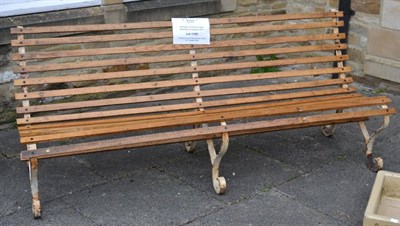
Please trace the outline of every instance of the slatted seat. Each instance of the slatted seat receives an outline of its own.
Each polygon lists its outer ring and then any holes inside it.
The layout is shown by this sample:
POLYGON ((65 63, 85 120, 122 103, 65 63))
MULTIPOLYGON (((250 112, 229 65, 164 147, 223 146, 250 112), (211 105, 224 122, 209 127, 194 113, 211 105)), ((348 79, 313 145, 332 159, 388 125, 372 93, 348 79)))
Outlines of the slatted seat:
POLYGON ((323 135, 333 136, 336 124, 358 121, 366 142, 366 153, 370 168, 377 171, 382 165, 381 158, 372 159, 372 145, 379 132, 389 124, 389 116, 396 111, 386 106, 392 101, 384 96, 367 97, 357 93, 355 88, 351 86, 352 78, 345 75, 352 70, 343 64, 349 57, 340 53, 348 47, 339 41, 346 36, 337 30, 344 23, 338 19, 343 16, 342 12, 333 11, 322 13, 210 19, 212 40, 210 45, 172 45, 171 21, 154 22, 43 27, 19 27, 10 29, 17 37, 12 43, 19 51, 11 56, 19 64, 12 69, 21 76, 13 82, 18 89, 14 97, 23 103, 16 110, 21 116, 17 121, 21 143, 27 144, 27 150, 21 152, 21 159, 29 163, 34 217, 41 217, 37 177, 38 159, 66 156, 180 142, 185 142, 186 151, 193 152, 197 140, 207 140, 212 166, 212 179, 215 192, 222 194, 226 188, 225 179, 219 175, 219 163, 227 150, 230 136, 316 126, 323 126, 323 135), (374 116, 384 116, 384 125, 370 136, 364 122, 374 116), (37 147, 43 143, 73 139, 73 144, 37 147), (216 151, 213 142, 216 137, 222 139, 220 152, 216 151), (98 137, 97 141, 86 141, 87 137, 98 137), (122 138, 111 138, 115 134, 126 135, 122 138), (331 74, 338 74, 338 79, 332 79, 331 74))

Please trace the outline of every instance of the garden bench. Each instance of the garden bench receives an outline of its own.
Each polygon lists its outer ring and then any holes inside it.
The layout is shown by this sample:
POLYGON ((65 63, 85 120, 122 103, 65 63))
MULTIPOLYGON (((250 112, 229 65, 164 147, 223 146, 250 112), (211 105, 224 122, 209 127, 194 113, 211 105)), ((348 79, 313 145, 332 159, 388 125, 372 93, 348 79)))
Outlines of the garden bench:
POLYGON ((355 88, 351 86, 352 78, 345 75, 351 69, 343 64, 349 57, 341 53, 348 47, 339 41, 346 36, 337 29, 344 24, 338 19, 343 16, 342 12, 333 11, 320 13, 258 16, 230 18, 211 18, 211 45, 172 45, 171 21, 133 23, 11 28, 11 33, 18 37, 11 44, 19 49, 11 58, 19 64, 12 69, 21 76, 14 80, 16 91, 15 98, 23 103, 15 109, 21 116, 17 121, 21 144, 27 144, 27 149, 21 152, 20 159, 28 163, 33 201, 33 213, 36 218, 42 216, 38 190, 38 160, 42 159, 181 142, 185 142, 186 150, 193 152, 197 140, 207 140, 212 168, 212 182, 216 193, 221 194, 226 190, 226 181, 219 173, 220 160, 227 151, 230 136, 308 127, 323 126, 323 134, 330 137, 338 123, 358 122, 366 142, 366 154, 370 168, 376 171, 382 167, 382 159, 372 157, 372 145, 379 132, 389 124, 389 115, 395 114, 395 109, 387 107, 391 100, 383 96, 367 97, 357 93, 355 88), (364 121, 380 115, 384 118, 383 126, 370 135, 364 121), (56 146, 39 146, 37 144, 74 139, 72 145, 61 142, 56 146), (221 139, 221 146, 218 152, 214 146, 213 139, 221 139), (124 137, 110 137, 116 134, 124 135, 124 137), (332 78, 331 74, 338 74, 338 78, 332 78), (96 140, 85 139, 94 136, 96 140))

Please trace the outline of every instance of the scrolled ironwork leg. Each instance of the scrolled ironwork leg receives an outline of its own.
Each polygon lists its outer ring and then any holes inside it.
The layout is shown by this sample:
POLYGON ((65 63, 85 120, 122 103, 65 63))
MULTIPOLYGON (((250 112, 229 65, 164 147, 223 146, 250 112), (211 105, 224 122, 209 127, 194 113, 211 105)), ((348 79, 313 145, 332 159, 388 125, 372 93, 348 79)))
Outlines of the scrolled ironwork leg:
MULTIPOLYGON (((322 127, 322 130, 321 130, 324 136, 329 137, 333 136, 335 132, 337 126, 335 125, 337 124, 329 124, 331 125, 326 125, 322 127)), ((340 109, 335 112, 337 113, 342 113, 343 111, 344 110, 340 109)))
MULTIPOLYGON (((359 124, 362 133, 365 140, 366 148, 365 153, 367 161, 367 165, 371 171, 376 172, 382 169, 383 167, 383 159, 380 157, 373 157, 373 153, 372 151, 374 143, 376 139, 379 135, 389 124, 390 120, 389 115, 385 115, 384 117, 382 126, 372 133, 370 134, 366 126, 365 121, 360 121, 359 124)), ((387 106, 382 106, 382 108, 387 108, 387 106)))
POLYGON ((223 194, 226 190, 227 186, 226 181, 224 177, 219 176, 219 169, 220 163, 223 157, 227 151, 229 143, 229 137, 228 133, 223 133, 222 136, 222 142, 220 150, 217 155, 214 145, 214 144, 212 139, 208 139, 207 141, 212 167, 212 177, 213 185, 214 189, 217 194, 223 194))

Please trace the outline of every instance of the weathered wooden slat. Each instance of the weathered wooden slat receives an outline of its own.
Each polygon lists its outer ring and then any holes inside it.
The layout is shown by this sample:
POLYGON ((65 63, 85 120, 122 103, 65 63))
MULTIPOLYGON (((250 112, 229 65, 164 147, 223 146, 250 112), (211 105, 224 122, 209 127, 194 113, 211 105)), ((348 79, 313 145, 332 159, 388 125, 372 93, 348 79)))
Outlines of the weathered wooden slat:
MULTIPOLYGON (((335 100, 330 99, 317 102, 304 100, 290 102, 292 101, 256 105, 250 106, 244 106, 222 109, 211 110, 199 112, 188 112, 166 115, 162 118, 148 119, 138 118, 140 119, 128 122, 122 122, 123 126, 120 126, 121 123, 116 123, 108 125, 102 125, 79 126, 67 128, 60 128, 42 130, 40 132, 45 134, 31 135, 39 131, 34 131, 28 130, 20 133, 21 139, 39 142, 44 141, 41 138, 45 139, 53 137, 57 137, 57 139, 67 138, 68 136, 77 137, 106 134, 106 131, 115 132, 123 132, 145 129, 152 129, 169 126, 178 126, 199 123, 213 122, 222 118, 224 120, 237 119, 242 117, 255 117, 276 115, 273 113, 281 114, 302 113, 307 112, 306 108, 310 106, 314 107, 313 110, 324 110, 320 107, 335 106, 347 106, 346 104, 360 104, 360 101, 367 102, 371 104, 380 104, 382 98, 376 98, 373 101, 371 98, 361 97, 357 97, 353 98, 350 98, 335 100), (64 135, 60 135, 59 133, 64 133, 64 135), (98 134, 94 131, 100 132, 98 134), (320 108, 315 108, 317 106, 320 108), (88 129, 83 128, 88 127, 88 129)), ((356 105, 351 105, 351 107, 358 106, 356 105)))
POLYGON ((317 35, 295 36, 289 36, 265 38, 233 40, 215 41, 208 45, 180 45, 166 44, 156 45, 134 46, 88 49, 71 50, 48 52, 36 52, 12 54, 12 59, 16 61, 23 60, 42 59, 46 59, 64 57, 90 56, 93 55, 108 55, 113 54, 134 53, 153 52, 168 51, 183 50, 198 49, 219 48, 226 47, 256 45, 262 45, 284 43, 302 42, 322 40, 341 39, 345 38, 344 32, 339 34, 323 34, 317 35))
POLYGON ((268 55, 272 54, 295 53, 317 51, 331 51, 339 49, 346 49, 348 45, 344 44, 335 45, 298 46, 294 47, 271 48, 252 50, 224 51, 226 52, 199 53, 197 54, 186 54, 174 55, 159 57, 160 56, 152 57, 143 57, 119 59, 104 60, 88 61, 68 63, 48 64, 44 65, 18 66, 13 67, 13 73, 18 73, 63 70, 100 67, 104 67, 122 65, 127 65, 147 63, 157 63, 166 62, 185 61, 198 60, 245 56, 268 55))
MULTIPOLYGON (((359 107, 373 106, 383 104, 387 104, 391 102, 391 100, 385 97, 374 97, 370 98, 366 97, 359 97, 357 98, 353 98, 315 102, 298 104, 259 108, 259 107, 252 109, 256 106, 244 106, 233 108, 238 110, 222 112, 202 111, 191 115, 156 119, 135 121, 130 123, 125 121, 122 126, 118 124, 98 128, 78 130, 80 127, 72 128, 64 133, 52 133, 43 135, 31 136, 21 136, 21 143, 38 142, 50 141, 71 138, 85 137, 134 131, 167 127, 201 124, 222 121, 236 120, 239 119, 255 117, 261 117, 311 112, 316 111, 321 111, 359 107)), ((25 133, 29 133, 29 131, 25 131, 25 133)), ((59 129, 53 129, 56 131, 59 129)))
MULTIPOLYGON (((107 24, 85 25, 77 25, 57 26, 35 27, 11 28, 11 34, 28 34, 51 33, 59 33, 82 32, 117 30, 142 29, 145 28, 163 28, 172 26, 171 21, 159 21, 155 22, 128 23, 114 24, 107 24)), ((323 13, 300 14, 271 15, 263 16, 235 17, 237 18, 210 18, 210 25, 221 24, 232 24, 249 23, 260 22, 292 20, 307 19, 329 18, 338 17, 343 17, 343 12, 321 12, 323 13)))
MULTIPOLYGON (((308 91, 279 94, 263 95, 252 97, 247 97, 226 99, 222 100, 210 101, 205 102, 202 106, 205 107, 210 107, 227 106, 241 104, 246 103, 246 104, 263 102, 284 100, 315 97, 314 99, 317 97, 334 95, 343 98, 349 97, 360 96, 360 94, 350 94, 356 91, 354 87, 348 88, 327 89, 308 91)), ((21 131, 26 130, 30 130, 46 128, 56 128, 72 126, 83 125, 99 124, 112 123, 126 121, 133 121, 136 116, 132 116, 126 117, 124 117, 103 119, 89 120, 75 122, 51 123, 37 124, 25 126, 20 126, 17 128, 21 131)), ((194 95, 190 98, 196 98, 198 94, 193 93, 194 95)), ((164 117, 162 114, 158 117, 164 117)), ((150 116, 153 118, 155 116, 150 116)), ((108 101, 112 102, 113 100, 108 101)))
MULTIPOLYGON (((124 34, 102 35, 83 36, 73 37, 40 38, 36 39, 11 40, 11 46, 37 46, 44 45, 67 44, 89 43, 94 42, 104 42, 127 41, 149 39, 172 38, 172 31, 166 31, 162 32, 150 32, 138 33, 124 34)), ((273 31, 292 30, 307 29, 331 27, 339 27, 344 25, 344 21, 334 22, 331 21, 327 22, 301 23, 294 24, 272 25, 257 26, 253 26, 233 28, 218 28, 210 30, 210 34, 214 36, 217 35, 236 34, 240 33, 240 34, 260 32, 273 31)))
MULTIPOLYGON (((188 84, 193 84, 198 85, 202 84, 217 83, 232 81, 241 81, 265 79, 294 77, 307 76, 314 76, 322 74, 329 74, 341 72, 349 72, 351 67, 345 67, 343 71, 341 68, 327 68, 304 70, 298 70, 277 72, 267 73, 251 74, 233 75, 225 76, 200 78, 195 80, 184 79, 171 81, 163 81, 157 82, 158 87, 178 86, 181 84, 185 86, 188 84)), ((94 107, 135 103, 139 103, 138 101, 144 100, 139 96, 132 97, 113 99, 97 100, 75 103, 47 104, 25 107, 17 107, 17 113, 28 113, 48 111, 71 109, 77 108, 94 107)), ((147 87, 154 88, 154 82, 149 82, 143 83, 138 84, 136 89, 144 89, 147 87)), ((182 96, 175 92, 175 95, 167 94, 170 99, 180 98, 185 99, 187 95, 182 96)), ((162 99, 156 98, 146 99, 146 102, 165 100, 163 97, 162 99)), ((199 97, 197 93, 192 95, 190 91, 190 98, 199 97)))
MULTIPOLYGON (((282 106, 295 105, 307 103, 317 103, 323 101, 328 101, 346 99, 355 99, 362 97, 362 95, 352 93, 354 94, 325 96, 319 97, 313 97, 302 99, 292 99, 288 101, 279 101, 254 104, 252 105, 227 107, 232 104, 243 103, 250 98, 241 98, 225 100, 221 100, 225 103, 223 108, 208 108, 215 106, 221 106, 221 101, 212 101, 202 102, 200 106, 204 110, 202 111, 170 112, 163 114, 156 114, 126 117, 115 119, 117 118, 93 120, 88 120, 71 123, 71 122, 31 125, 18 127, 19 132, 21 137, 59 133, 67 133, 72 131, 83 130, 98 128, 105 128, 123 126, 143 121, 150 122, 150 120, 165 119, 167 118, 174 119, 178 117, 184 117, 198 115, 202 115, 206 107, 206 113, 224 113, 228 112, 254 109, 275 107, 282 106)), ((183 105, 198 104, 197 101, 196 103, 180 104, 183 105)), ((250 97, 253 98, 260 98, 258 97, 250 97)), ((285 96, 288 94, 281 94, 285 96)))
POLYGON ((180 142, 217 138, 221 137, 223 132, 228 132, 230 136, 242 135, 256 133, 299 128, 324 125, 334 123, 343 123, 361 121, 369 117, 393 114, 395 114, 395 109, 380 109, 374 110, 341 113, 337 114, 329 114, 290 118, 260 121, 241 124, 235 124, 224 126, 219 126, 176 131, 122 138, 97 141, 84 143, 65 145, 56 147, 42 148, 35 151, 25 151, 21 152, 20 159, 24 161, 28 161, 32 158, 42 159, 99 152, 141 147, 180 142))
MULTIPOLYGON (((307 88, 337 85, 345 83, 350 83, 353 81, 350 77, 345 79, 339 79, 321 80, 306 82, 291 83, 285 84, 270 85, 258 86, 235 88, 230 88, 214 90, 209 90, 201 91, 197 92, 199 96, 205 97, 211 95, 211 96, 230 95, 246 93, 251 93, 266 92, 282 90, 307 88)), ((73 120, 107 117, 127 115, 131 114, 135 114, 136 110, 134 109, 128 109, 114 110, 98 112, 88 112, 76 114, 43 116, 39 117, 23 118, 17 119, 17 124, 21 125, 24 124, 30 124, 50 122, 73 120)))
MULTIPOLYGON (((167 113, 169 114, 147 115, 123 118, 105 119, 97 120, 95 124, 90 124, 90 121, 84 121, 80 124, 79 123, 72 124, 62 123, 51 125, 38 126, 30 125, 23 129, 20 129, 21 136, 27 137, 30 134, 39 132, 52 134, 59 130, 67 132, 74 133, 82 128, 94 128, 101 127, 99 128, 109 129, 112 127, 125 127, 129 125, 138 126, 139 129, 149 128, 153 125, 154 129, 159 120, 165 120, 169 123, 178 123, 182 122, 185 125, 181 119, 198 116, 207 118, 217 115, 223 115, 224 118, 228 112, 233 114, 231 119, 235 119, 234 114, 240 112, 244 112, 247 110, 251 110, 262 109, 264 115, 267 107, 268 108, 267 113, 272 113, 271 109, 274 107, 281 107, 286 108, 293 105, 299 112, 303 112, 305 110, 298 107, 301 105, 324 105, 323 107, 336 103, 335 106, 346 107, 345 103, 354 104, 360 104, 360 102, 364 103, 369 102, 364 106, 370 106, 369 104, 374 105, 382 103, 390 102, 390 100, 384 98, 378 99, 367 99, 364 97, 354 94, 343 98, 345 96, 321 97, 314 99, 307 99, 259 104, 244 106, 231 107, 212 109, 206 111, 167 113), (54 127, 54 125, 59 125, 58 127, 54 127), (139 127, 143 125, 146 127, 139 127), (55 129, 53 133, 52 128, 55 129)), ((249 115, 245 117, 257 117, 249 115)), ((352 105, 352 107, 358 106, 360 105, 352 105)), ((284 110, 280 114, 278 115, 284 114, 284 110)), ((188 118, 187 122, 191 122, 188 118)))
MULTIPOLYGON (((96 119, 90 119, 75 121, 51 122, 49 123, 31 124, 20 126, 18 126, 18 130, 21 131, 31 130, 56 128, 69 127, 104 124, 124 122, 130 122, 135 121, 156 119, 170 117, 168 118, 198 114, 198 112, 189 111, 187 112, 177 112, 161 114, 139 115, 106 118, 96 119)), ((294 93, 286 93, 288 94, 280 94, 272 95, 272 101, 281 100, 286 100, 285 103, 302 103, 316 101, 326 100, 351 98, 356 97, 361 97, 362 95, 354 93, 334 95, 335 96, 311 96, 302 102, 299 101, 302 99, 290 99, 290 94, 294 93), (279 99, 281 95, 283 99, 279 99), (292 100, 289 102, 287 100, 292 100), (308 99, 312 98, 312 100, 308 99)), ((233 109, 233 110, 238 109, 228 105, 229 109, 223 108, 219 111, 227 111, 233 109)), ((207 109, 207 111, 217 112, 219 110, 210 108, 212 109, 207 109)), ((211 105, 215 102, 211 101, 211 105)), ((247 99, 245 98, 239 98, 242 99, 247 99)))
MULTIPOLYGON (((298 64, 304 64, 319 63, 341 61, 349 59, 347 55, 340 56, 333 56, 311 57, 301 58, 281 59, 270 61, 242 62, 205 65, 193 67, 181 67, 167 68, 151 69, 130 71, 116 72, 100 73, 88 74, 51 77, 33 78, 20 79, 14 80, 14 85, 17 86, 24 85, 22 86, 45 84, 58 83, 75 82, 88 81, 108 79, 127 78, 147 76, 166 75, 174 74, 193 73, 213 71, 230 70, 258 67, 280 66, 298 64)), ((24 99, 45 97, 43 93, 53 91, 41 91, 39 96, 39 92, 26 94, 26 96, 19 93, 16 94, 16 99, 24 99)), ((345 67, 340 70, 346 71, 345 67)), ((108 86, 110 90, 112 86, 108 86)))
MULTIPOLYGON (((251 74, 238 75, 214 77, 200 78, 195 80, 191 79, 186 79, 162 81, 135 83, 131 84, 111 85, 93 87, 73 88, 58 90, 43 91, 24 93, 16 93, 16 99, 29 99, 62 96, 69 96, 86 94, 110 92, 151 89, 159 88, 178 87, 183 86, 202 85, 216 83, 220 83, 244 81, 277 78, 297 77, 309 75, 314 75, 323 74, 317 71, 310 72, 308 69, 307 71, 293 71, 282 73, 277 72, 273 73, 251 74)), ((335 71, 343 72, 351 70, 348 66, 335 71)), ((212 64, 208 69, 212 70, 212 64)), ((285 63, 289 63, 288 59, 285 63)))

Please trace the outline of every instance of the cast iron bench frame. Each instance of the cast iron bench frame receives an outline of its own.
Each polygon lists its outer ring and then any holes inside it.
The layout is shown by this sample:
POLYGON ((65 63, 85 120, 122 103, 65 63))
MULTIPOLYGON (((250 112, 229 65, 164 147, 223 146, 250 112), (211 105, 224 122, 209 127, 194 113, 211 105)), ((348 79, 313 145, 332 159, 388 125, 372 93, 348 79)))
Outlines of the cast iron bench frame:
POLYGON ((14 97, 22 102, 22 106, 17 107, 17 113, 23 115, 17 122, 22 144, 27 144, 27 150, 21 152, 21 160, 28 163, 31 188, 33 200, 32 210, 35 218, 42 216, 38 190, 38 160, 41 159, 171 143, 185 142, 186 151, 193 152, 197 140, 207 140, 212 168, 212 182, 216 193, 221 194, 226 190, 226 178, 219 176, 219 168, 222 157, 227 151, 230 136, 323 125, 322 131, 325 136, 332 136, 335 130, 335 125, 341 123, 358 122, 366 143, 366 154, 370 169, 376 171, 382 168, 382 159, 372 157, 372 147, 375 139, 382 130, 389 125, 389 114, 395 114, 395 110, 387 107, 391 100, 385 97, 366 97, 355 93, 356 89, 348 85, 353 81, 344 74, 351 70, 342 63, 349 58, 340 52, 348 47, 340 42, 345 36, 337 28, 344 25, 339 19, 344 13, 334 11, 321 13, 210 19, 211 25, 246 25, 242 27, 219 28, 211 28, 212 36, 223 35, 319 28, 331 28, 334 33, 293 36, 244 38, 237 40, 213 40, 210 46, 199 45, 174 45, 170 44, 84 49, 43 52, 38 51, 28 52, 26 47, 31 46, 141 40, 172 37, 172 31, 159 32, 155 29, 171 28, 171 21, 114 24, 37 27, 19 27, 11 29, 11 33, 17 35, 17 39, 12 41, 13 46, 18 47, 18 52, 11 57, 20 64, 13 69, 15 73, 20 74, 20 78, 14 81, 15 86, 20 88, 14 97), (192 86, 194 91, 119 98, 79 101, 58 104, 48 103, 32 105, 31 99, 35 99, 140 89, 158 89, 177 86, 192 86), (174 61, 190 62, 190 66, 61 76, 28 77, 28 73, 120 65, 131 65, 143 63, 173 62, 174 61), (50 90, 32 90, 31 87, 53 84, 145 76, 170 75, 182 73, 191 74, 191 78, 159 81, 50 90), (261 67, 303 64, 322 63, 336 62, 337 67, 286 71, 256 74, 245 74, 209 77, 201 77, 198 73, 261 67), (122 133, 145 129, 174 128, 182 125, 194 127, 130 137, 87 142, 44 148, 37 148, 37 143, 81 137, 96 136, 117 133, 122 133), (26 64, 31 60, 130 53, 185 50, 185 54, 175 54, 159 57, 155 56, 129 57, 122 59, 100 60, 66 63, 44 64, 26 64), (299 77, 305 76, 309 78, 319 74, 340 74, 338 79, 315 80, 282 84, 201 90, 202 85, 217 83, 260 80, 299 77), (202 65, 198 65, 199 60, 207 59, 236 58, 259 55, 309 52, 326 51, 334 52, 334 56, 302 57, 269 61, 259 61, 202 65), (93 112, 54 114, 34 116, 34 114, 77 109, 87 107, 97 107, 168 100, 193 99, 194 103, 183 103, 112 110, 100 110, 93 112), (332 40, 333 44, 314 44, 302 46, 253 49, 204 53, 197 50, 206 49, 214 49, 236 46, 250 46, 302 42, 317 42, 322 40, 332 40), (87 33, 85 32, 110 31, 115 32, 144 28, 154 29, 140 33, 126 34, 100 34, 74 37, 26 38, 29 34, 87 33), (381 128, 370 135, 364 122, 372 116, 383 116, 384 122, 381 128), (291 24, 253 25, 260 22, 295 21, 299 22, 324 18, 330 21, 291 24), (235 120, 279 115, 287 117, 283 118, 246 122, 228 123, 235 120), (243 95, 249 93, 258 95, 231 98, 224 100, 204 100, 208 97, 236 95, 243 95), (216 151, 213 141, 216 137, 222 139, 220 150, 216 151), (294 117, 290 115, 308 112, 314 115, 294 117), (264 93, 282 90, 292 92, 279 94, 264 93), (364 109, 359 107, 378 107, 373 109, 364 109), (345 108, 354 110, 349 112, 344 112, 345 108), (325 113, 335 109, 336 113, 325 113), (210 123, 219 123, 220 125, 207 125, 210 123), (334 86, 339 88, 320 88, 334 86))

